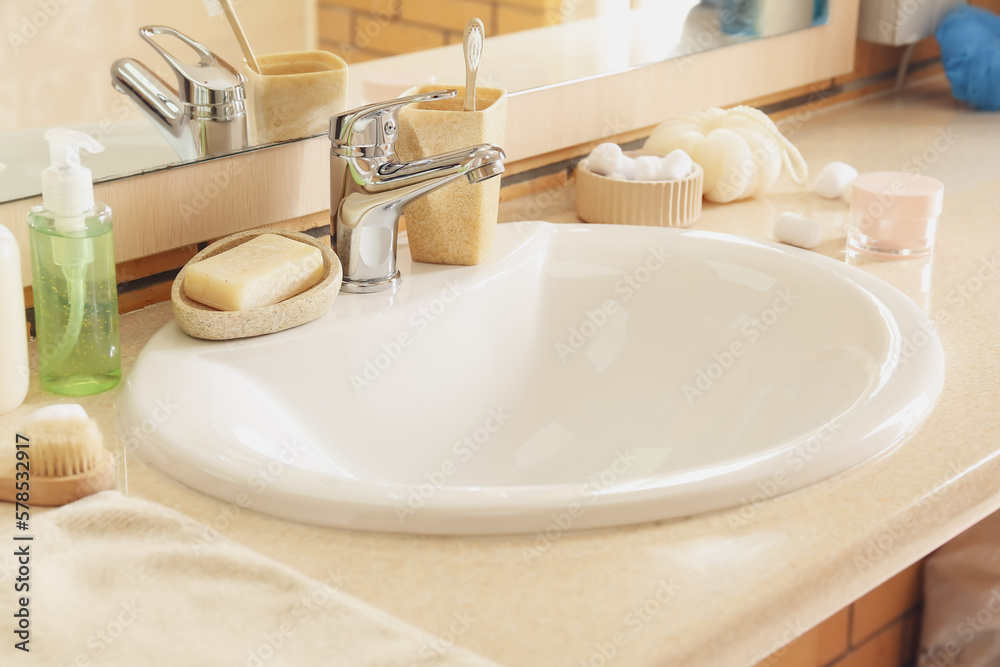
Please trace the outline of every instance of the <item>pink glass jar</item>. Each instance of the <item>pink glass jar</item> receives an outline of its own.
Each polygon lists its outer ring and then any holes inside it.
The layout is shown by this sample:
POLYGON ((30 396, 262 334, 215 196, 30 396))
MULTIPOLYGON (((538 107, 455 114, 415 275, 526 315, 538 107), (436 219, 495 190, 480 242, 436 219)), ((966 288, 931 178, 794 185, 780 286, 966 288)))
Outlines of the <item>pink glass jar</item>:
POLYGON ((940 181, 926 176, 902 172, 875 172, 857 176, 852 186, 850 223, 848 229, 848 250, 890 257, 922 256, 932 252, 935 237, 938 217, 942 211, 944 186, 940 181))

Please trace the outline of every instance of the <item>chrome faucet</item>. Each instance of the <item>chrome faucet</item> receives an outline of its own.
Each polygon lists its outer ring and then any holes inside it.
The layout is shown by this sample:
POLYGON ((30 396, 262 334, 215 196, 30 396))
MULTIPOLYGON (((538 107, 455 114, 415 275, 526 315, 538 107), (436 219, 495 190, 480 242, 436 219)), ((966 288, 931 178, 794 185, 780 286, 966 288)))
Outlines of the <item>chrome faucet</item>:
POLYGON ((176 30, 163 26, 146 26, 139 30, 139 35, 165 59, 177 78, 178 90, 172 88, 140 62, 130 58, 118 59, 111 67, 112 86, 118 91, 128 96, 161 133, 181 159, 186 160, 238 151, 248 147, 248 128, 244 86, 245 78, 232 67, 202 45, 176 30), (158 35, 172 36, 191 47, 200 59, 197 63, 191 64, 180 61, 160 46, 153 38, 158 35))
POLYGON ((331 141, 331 223, 336 233, 336 250, 343 267, 342 291, 354 293, 376 292, 398 286, 400 274, 396 266, 396 255, 399 218, 405 207, 414 200, 463 176, 473 185, 503 173, 505 156, 502 148, 489 144, 482 144, 411 162, 401 162, 396 152, 395 143, 398 136, 398 111, 407 104, 454 97, 456 90, 445 90, 401 98, 354 109, 331 118, 329 137, 331 141))

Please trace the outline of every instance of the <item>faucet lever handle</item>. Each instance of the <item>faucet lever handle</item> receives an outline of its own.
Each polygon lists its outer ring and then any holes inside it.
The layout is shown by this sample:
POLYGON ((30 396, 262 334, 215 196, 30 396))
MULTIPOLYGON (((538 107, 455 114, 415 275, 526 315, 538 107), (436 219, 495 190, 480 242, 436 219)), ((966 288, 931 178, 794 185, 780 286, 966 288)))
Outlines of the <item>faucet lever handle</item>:
POLYGON ((355 148, 368 148, 391 145, 396 141, 398 129, 398 113, 402 107, 412 103, 444 99, 454 97, 457 92, 454 88, 409 96, 372 104, 346 111, 330 119, 329 139, 335 146, 355 148))
POLYGON ((240 102, 245 98, 244 85, 245 78, 230 65, 203 45, 177 30, 163 25, 140 27, 139 34, 168 64, 176 76, 178 84, 178 94, 182 102, 196 106, 206 106, 240 102), (153 37, 163 35, 175 38, 192 49, 199 58, 197 63, 192 64, 182 61, 162 47, 153 37))

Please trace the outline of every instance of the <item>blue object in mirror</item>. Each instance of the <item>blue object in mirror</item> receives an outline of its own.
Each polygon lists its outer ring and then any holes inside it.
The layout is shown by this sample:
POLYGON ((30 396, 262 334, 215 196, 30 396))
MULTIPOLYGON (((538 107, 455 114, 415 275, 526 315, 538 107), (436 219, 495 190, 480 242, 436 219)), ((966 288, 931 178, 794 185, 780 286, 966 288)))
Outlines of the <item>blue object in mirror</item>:
POLYGON ((979 110, 992 111, 1000 110, 1000 17, 987 10, 958 4, 941 22, 936 32, 936 37, 942 51, 942 61, 955 98, 979 110))

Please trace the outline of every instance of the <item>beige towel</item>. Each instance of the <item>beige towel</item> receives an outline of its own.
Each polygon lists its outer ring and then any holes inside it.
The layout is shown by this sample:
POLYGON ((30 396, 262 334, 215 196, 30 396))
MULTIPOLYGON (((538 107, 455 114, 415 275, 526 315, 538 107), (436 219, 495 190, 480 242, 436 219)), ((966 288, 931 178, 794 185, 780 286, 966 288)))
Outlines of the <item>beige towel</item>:
POLYGON ((206 546, 199 539, 205 528, 191 519, 155 504, 108 491, 31 519, 32 542, 13 541, 13 506, 0 502, 4 510, 0 563, 0 665, 158 667, 210 666, 214 667, 403 666, 486 666, 496 664, 456 647, 447 648, 437 638, 336 589, 336 572, 325 582, 316 581, 223 537, 206 546), (12 554, 18 545, 30 545, 30 654, 13 648, 18 639, 12 632, 20 594, 15 592, 18 565, 12 554))

